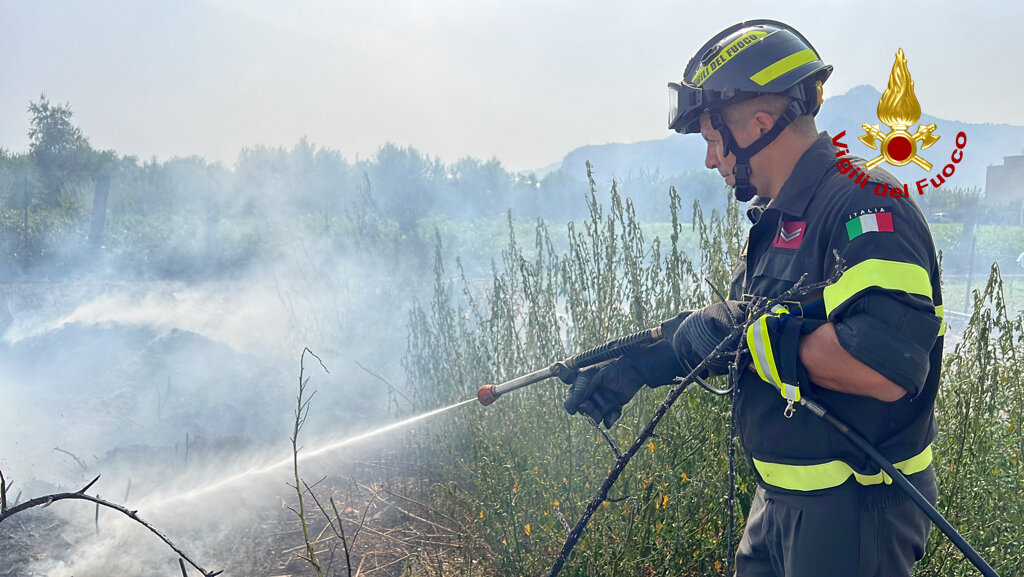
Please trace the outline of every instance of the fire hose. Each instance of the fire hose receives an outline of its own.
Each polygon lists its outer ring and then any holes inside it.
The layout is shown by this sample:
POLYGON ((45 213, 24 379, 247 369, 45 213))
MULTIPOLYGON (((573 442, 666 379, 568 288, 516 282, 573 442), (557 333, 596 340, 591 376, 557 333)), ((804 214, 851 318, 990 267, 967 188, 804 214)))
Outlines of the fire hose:
MULTIPOLYGON (((502 383, 483 385, 478 391, 478 401, 485 406, 490 405, 503 395, 555 376, 567 384, 571 384, 580 370, 612 360, 672 336, 679 325, 690 312, 687 311, 654 327, 611 341, 568 358, 554 363, 547 367, 512 379, 502 383)), ((887 474, 985 577, 999 577, 995 571, 965 539, 893 464, 874 448, 861 434, 833 415, 820 403, 803 396, 799 402, 813 414, 828 422, 860 449, 887 474)), ((706 383, 696 375, 699 370, 693 370, 685 383, 696 382, 714 394, 723 395, 732 392, 733 388, 717 389, 706 383)), ((565 559, 560 555, 555 567, 559 568, 565 559)), ((551 574, 558 574, 554 567, 551 574)))

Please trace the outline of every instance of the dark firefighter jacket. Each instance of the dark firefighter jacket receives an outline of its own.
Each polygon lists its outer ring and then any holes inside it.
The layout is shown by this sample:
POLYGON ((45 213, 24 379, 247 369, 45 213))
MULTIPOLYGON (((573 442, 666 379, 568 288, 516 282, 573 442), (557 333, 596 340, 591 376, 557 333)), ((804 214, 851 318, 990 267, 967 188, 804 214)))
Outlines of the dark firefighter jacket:
MULTIPOLYGON (((835 278, 838 266, 842 273, 834 283, 786 305, 792 313, 833 322, 841 345, 853 356, 907 390, 902 399, 889 403, 867 397, 831 391, 812 384, 801 392, 822 402, 833 414, 857 430, 906 475, 921 471, 932 462, 930 444, 937 432, 933 406, 938 386, 944 328, 938 266, 933 241, 923 216, 912 199, 876 195, 873 188, 880 182, 903 188, 890 173, 876 168, 868 172, 868 183, 863 187, 837 169, 836 150, 824 132, 801 158, 774 201, 757 200, 747 213, 752 222, 745 257, 735 272, 730 298, 777 297, 792 287, 805 273, 804 286, 835 278)), ((879 468, 828 423, 798 406, 791 419, 784 416, 785 398, 749 368, 741 375, 737 397, 737 419, 741 440, 761 482, 771 489, 802 492, 828 489, 853 480, 867 486, 889 481, 879 468)), ((847 157, 863 172, 864 160, 847 157)))

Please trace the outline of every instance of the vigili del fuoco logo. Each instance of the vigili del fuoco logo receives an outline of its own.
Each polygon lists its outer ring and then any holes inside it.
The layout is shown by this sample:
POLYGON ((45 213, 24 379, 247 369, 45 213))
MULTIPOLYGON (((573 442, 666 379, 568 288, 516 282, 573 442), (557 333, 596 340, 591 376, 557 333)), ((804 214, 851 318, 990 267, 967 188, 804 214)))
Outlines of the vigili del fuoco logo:
MULTIPOLYGON (((912 134, 909 129, 921 119, 921 107, 916 95, 904 52, 900 47, 885 90, 876 108, 878 119, 890 129, 886 133, 878 125, 862 124, 863 134, 857 140, 880 153, 865 163, 865 168, 869 170, 884 162, 900 167, 913 163, 929 173, 934 165, 919 154, 940 140, 935 123, 920 124, 912 134)), ((956 165, 962 161, 964 148, 966 144, 966 134, 961 131, 956 136, 954 149, 947 164, 932 179, 924 178, 915 182, 918 193, 922 195, 929 184, 934 188, 938 188, 955 173, 956 165)), ((846 158, 850 148, 840 140, 846 133, 845 129, 832 140, 837 149, 837 170, 852 179, 863 188, 868 182, 868 176, 846 158)), ((878 184, 873 191, 877 196, 909 197, 909 187, 905 183, 902 189, 892 188, 887 184, 878 184)))

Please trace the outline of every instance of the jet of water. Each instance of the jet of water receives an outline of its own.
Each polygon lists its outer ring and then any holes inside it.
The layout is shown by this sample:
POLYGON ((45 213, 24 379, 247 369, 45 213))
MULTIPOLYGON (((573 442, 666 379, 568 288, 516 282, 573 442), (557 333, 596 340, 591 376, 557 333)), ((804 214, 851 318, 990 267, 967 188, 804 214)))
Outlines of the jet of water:
MULTIPOLYGON (((186 499, 190 499, 209 494, 248 478, 263 475, 285 466, 293 464, 293 456, 268 465, 255 467, 200 487, 155 501, 144 503, 142 507, 157 508, 186 499)), ((423 413, 398 422, 394 423, 320 447, 308 452, 300 452, 298 458, 300 462, 311 459, 384 433, 390 432, 408 425, 459 407, 478 400, 476 396, 448 406, 423 413)))

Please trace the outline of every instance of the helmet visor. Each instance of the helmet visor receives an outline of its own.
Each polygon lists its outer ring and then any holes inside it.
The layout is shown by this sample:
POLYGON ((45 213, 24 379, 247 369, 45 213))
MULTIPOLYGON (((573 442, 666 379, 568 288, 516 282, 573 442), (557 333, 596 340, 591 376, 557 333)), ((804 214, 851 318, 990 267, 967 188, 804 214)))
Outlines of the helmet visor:
POLYGON ((673 83, 668 83, 669 93, 669 98, 668 125, 669 129, 674 129, 674 124, 679 114, 681 108, 680 103, 682 96, 679 89, 680 85, 673 83))
POLYGON ((695 122, 699 119, 700 115, 710 107, 713 95, 706 95, 704 90, 685 83, 668 83, 669 93, 669 109, 668 124, 669 129, 684 133, 698 132, 693 127, 695 122))

